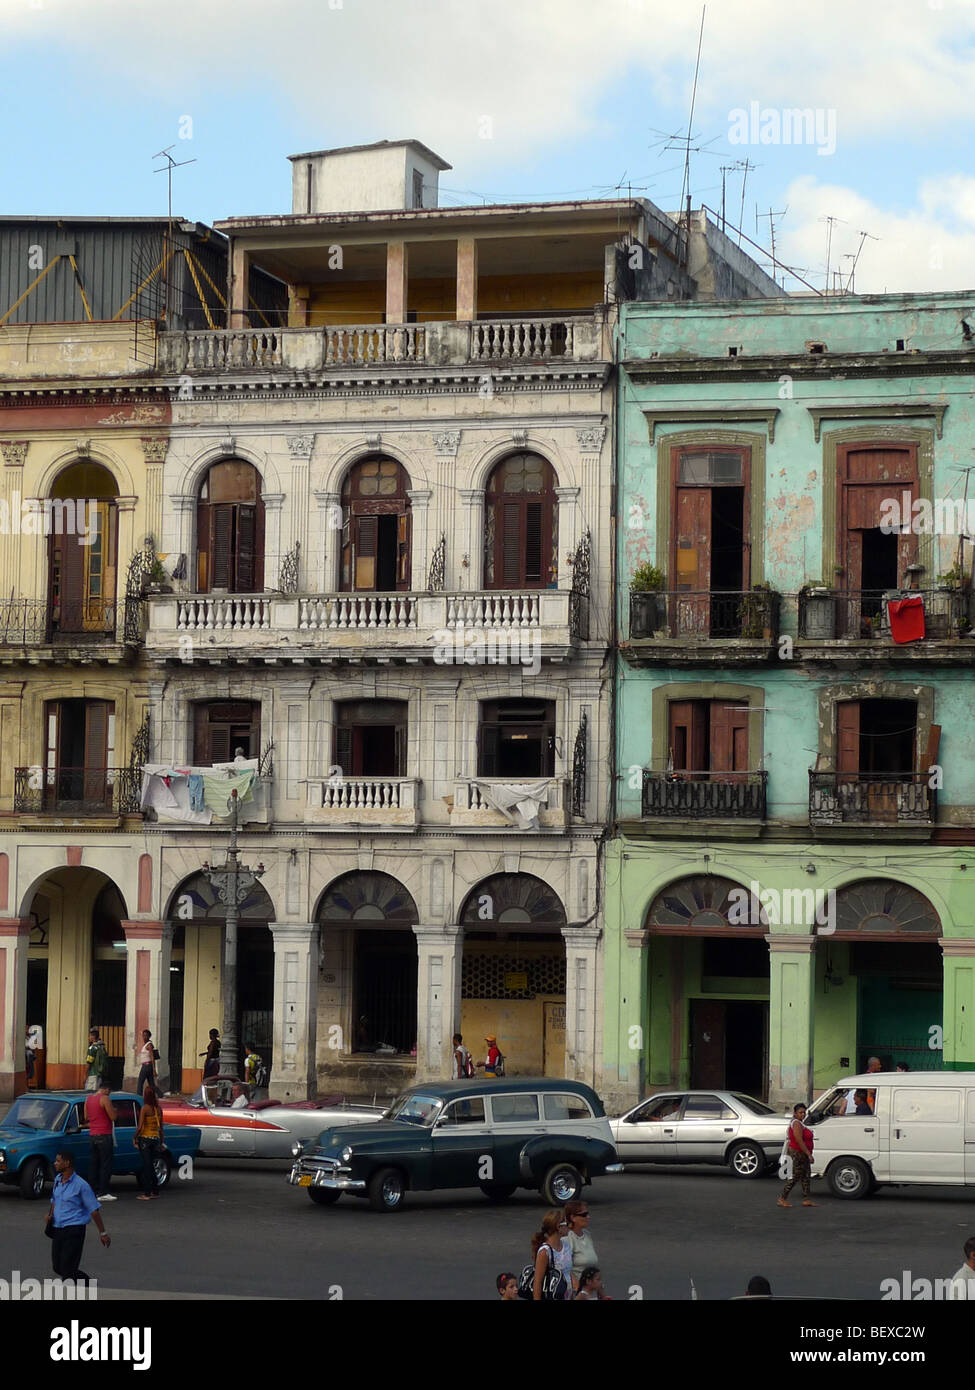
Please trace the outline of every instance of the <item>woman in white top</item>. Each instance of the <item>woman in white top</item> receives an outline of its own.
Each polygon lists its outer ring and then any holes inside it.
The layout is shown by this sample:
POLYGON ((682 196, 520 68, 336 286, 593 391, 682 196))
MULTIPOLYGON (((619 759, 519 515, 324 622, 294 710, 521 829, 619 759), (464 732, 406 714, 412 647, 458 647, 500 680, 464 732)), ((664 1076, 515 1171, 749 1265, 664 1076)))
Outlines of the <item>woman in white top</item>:
POLYGON ((562 1217, 569 1224, 565 1241, 571 1252, 571 1274, 573 1290, 578 1290, 580 1277, 583 1270, 599 1266, 589 1228, 590 1215, 588 1203, 576 1199, 566 1204, 562 1217))
POLYGON ((137 1085, 137 1092, 141 1097, 146 1083, 154 1088, 156 1080, 155 1059, 155 1049, 152 1043, 150 1030, 144 1029, 142 1033, 142 1045, 138 1053, 138 1060, 140 1068, 137 1085))
POLYGON ((571 1268, 572 1258, 570 1248, 564 1239, 569 1225, 559 1211, 548 1211, 542 1220, 541 1229, 532 1237, 532 1252, 535 1268, 533 1301, 541 1301, 543 1281, 551 1266, 563 1273, 565 1284, 564 1298, 569 1299, 572 1295, 571 1268))

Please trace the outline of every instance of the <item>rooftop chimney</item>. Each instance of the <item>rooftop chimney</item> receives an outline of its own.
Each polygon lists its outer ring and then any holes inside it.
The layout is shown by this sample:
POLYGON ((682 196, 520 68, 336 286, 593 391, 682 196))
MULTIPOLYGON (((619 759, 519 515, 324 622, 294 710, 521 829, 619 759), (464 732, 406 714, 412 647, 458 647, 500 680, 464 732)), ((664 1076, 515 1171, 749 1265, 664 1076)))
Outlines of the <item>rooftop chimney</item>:
POLYGON ((439 173, 452 167, 426 146, 415 140, 387 141, 289 156, 293 166, 293 215, 410 210, 437 207, 439 173))

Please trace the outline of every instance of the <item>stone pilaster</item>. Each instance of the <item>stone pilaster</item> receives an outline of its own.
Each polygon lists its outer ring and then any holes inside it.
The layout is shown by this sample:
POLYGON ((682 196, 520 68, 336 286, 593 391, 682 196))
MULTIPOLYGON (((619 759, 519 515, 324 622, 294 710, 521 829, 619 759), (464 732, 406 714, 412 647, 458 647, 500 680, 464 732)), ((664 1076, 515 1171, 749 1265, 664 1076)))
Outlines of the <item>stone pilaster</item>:
POLYGON ((596 1085, 595 1066, 596 1019, 598 1002, 598 948, 602 933, 599 929, 566 927, 562 930, 566 951, 566 998, 565 1077, 592 1085, 596 1085))
POLYGON ((808 1103, 812 1100, 814 1049, 816 936, 783 933, 766 935, 770 951, 769 1090, 769 1105, 791 1107, 800 1101, 808 1103))
POLYGON ((418 925, 413 927, 418 949, 418 986, 417 1009, 418 1024, 416 1074, 417 1082, 450 1077, 452 1073, 450 1053, 452 1034, 460 1029, 461 1005, 461 981, 464 928, 460 925, 429 926, 418 925))
POLYGON ((26 1063, 25 1056, 27 969, 28 944, 31 924, 29 919, 13 918, 0 918, 0 1101, 9 1101, 26 1089, 26 1063))
POLYGON ((164 922, 122 920, 121 925, 125 935, 126 951, 126 1053, 123 1085, 128 1089, 135 1089, 139 1070, 137 1059, 143 1029, 149 1028, 154 1043, 161 1055, 157 1067, 157 1077, 163 1087, 169 1074, 168 1044, 169 1040, 170 973, 172 943, 172 925, 164 922))
POLYGON ((271 1090, 274 1096, 284 1101, 313 1099, 317 1093, 315 1049, 316 1044, 319 943, 319 926, 318 922, 297 924, 270 922, 274 954, 273 1047, 271 1090))

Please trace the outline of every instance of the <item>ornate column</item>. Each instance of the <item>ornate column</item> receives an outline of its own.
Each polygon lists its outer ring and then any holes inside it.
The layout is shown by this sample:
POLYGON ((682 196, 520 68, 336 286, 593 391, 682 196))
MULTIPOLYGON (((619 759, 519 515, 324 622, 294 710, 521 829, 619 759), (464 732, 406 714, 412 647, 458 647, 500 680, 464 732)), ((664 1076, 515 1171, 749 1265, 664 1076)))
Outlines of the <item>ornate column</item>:
POLYGON ((556 487, 555 492, 558 502, 558 589, 567 590, 573 587, 573 571, 569 560, 574 554, 578 543, 579 515, 578 499, 582 490, 578 487, 556 487))
POLYGON ((284 494, 262 493, 262 499, 265 509, 265 555, 264 564, 265 586, 277 579, 282 552, 282 511, 284 500, 284 494))
POLYGON ((300 577, 305 567, 300 560, 307 555, 310 489, 310 463, 316 439, 314 433, 298 433, 287 436, 287 444, 291 460, 291 529, 289 550, 293 552, 296 545, 300 546, 299 557, 299 592, 303 592, 307 585, 302 586, 300 577))
POLYGON ((593 927, 566 927, 562 929, 566 951, 566 989, 565 1076, 591 1085, 596 1085, 596 1040, 598 999, 598 950, 602 931, 593 927))
POLYGON ((426 926, 413 926, 418 948, 417 1047, 416 1081, 447 1078, 451 1075, 450 1055, 452 1034, 460 1029, 461 1007, 461 981, 464 928, 460 925, 426 926))
POLYGON ((124 1088, 135 1089, 139 1071, 137 1059, 143 1029, 149 1028, 154 1043, 161 1055, 157 1068, 159 1078, 168 1077, 169 1069, 168 1047, 169 1035, 170 973, 173 925, 164 922, 123 920, 121 924, 125 936, 126 950, 126 1047, 124 1088))
POLYGON ((484 587, 483 564, 485 526, 484 503, 484 493, 482 489, 473 489, 465 488, 457 490, 462 504, 467 513, 466 522, 461 520, 460 532, 464 538, 465 553, 470 564, 461 585, 464 589, 476 591, 484 587))
POLYGON ((115 597, 118 613, 118 628, 124 621, 124 604, 128 566, 136 550, 141 549, 145 537, 141 534, 136 539, 135 526, 135 517, 136 505, 139 500, 137 496, 120 496, 115 500, 118 511, 118 528, 115 597))
POLYGON ((317 1094, 316 1053, 319 944, 319 926, 317 922, 300 924, 269 922, 274 951, 273 1064, 271 1088, 275 1097, 288 1101, 312 1099, 317 1094))
POLYGON ((342 519, 341 496, 339 492, 315 490, 314 495, 318 508, 318 522, 319 534, 315 543, 314 567, 310 575, 314 582, 314 592, 321 593, 335 592, 338 588, 340 580, 339 566, 340 562, 342 519))
MULTIPOLYGON (((172 520, 171 524, 175 529, 172 548, 177 555, 186 554, 186 584, 188 593, 195 593, 197 589, 197 565, 195 539, 195 525, 197 505, 197 497, 192 494, 176 494, 169 497, 172 520)), ((159 547, 165 551, 167 539, 164 533, 159 547)))
POLYGON ((30 919, 0 918, 0 1101, 9 1101, 26 1090, 25 1036, 26 1032, 27 957, 31 924, 30 919))
POLYGON ((410 500, 412 518, 410 590, 426 590, 430 558, 429 529, 429 506, 432 495, 432 489, 410 489, 407 494, 410 500))
POLYGON ((770 949, 769 1093, 769 1105, 790 1107, 800 1101, 808 1103, 812 1100, 813 1075, 815 1003, 815 960, 816 936, 784 933, 765 936, 770 949))
POLYGON ((943 953, 943 1019, 932 1018, 931 1024, 942 1023, 943 1043, 942 1066, 947 1070, 975 1070, 975 937, 962 938, 943 938, 939 940, 943 953))
POLYGON ((141 438, 146 468, 145 527, 146 533, 152 536, 159 550, 165 551, 162 532, 163 524, 162 492, 163 476, 163 467, 169 445, 169 435, 154 435, 141 438))
POLYGON ((24 479, 24 468, 29 442, 22 440, 2 440, 0 444, 3 466, 0 470, 0 501, 6 508, 6 525, 0 528, 0 582, 4 596, 40 597, 43 591, 33 591, 23 588, 20 563, 23 548, 15 529, 14 516, 19 526, 21 496, 24 479))

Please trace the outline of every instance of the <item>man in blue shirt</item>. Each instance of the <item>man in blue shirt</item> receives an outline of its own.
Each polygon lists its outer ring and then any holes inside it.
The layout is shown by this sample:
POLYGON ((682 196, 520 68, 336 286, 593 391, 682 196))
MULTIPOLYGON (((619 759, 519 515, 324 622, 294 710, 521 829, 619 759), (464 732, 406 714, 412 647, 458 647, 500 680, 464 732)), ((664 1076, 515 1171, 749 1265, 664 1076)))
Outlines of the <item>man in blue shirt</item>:
POLYGON ((104 1228, 98 1200, 89 1184, 75 1172, 73 1158, 69 1152, 58 1152, 54 1165, 58 1175, 55 1179, 48 1219, 53 1222, 52 1261, 55 1274, 63 1278, 77 1279, 87 1285, 90 1277, 79 1268, 84 1246, 87 1223, 94 1219, 102 1245, 108 1247, 112 1241, 104 1228))

